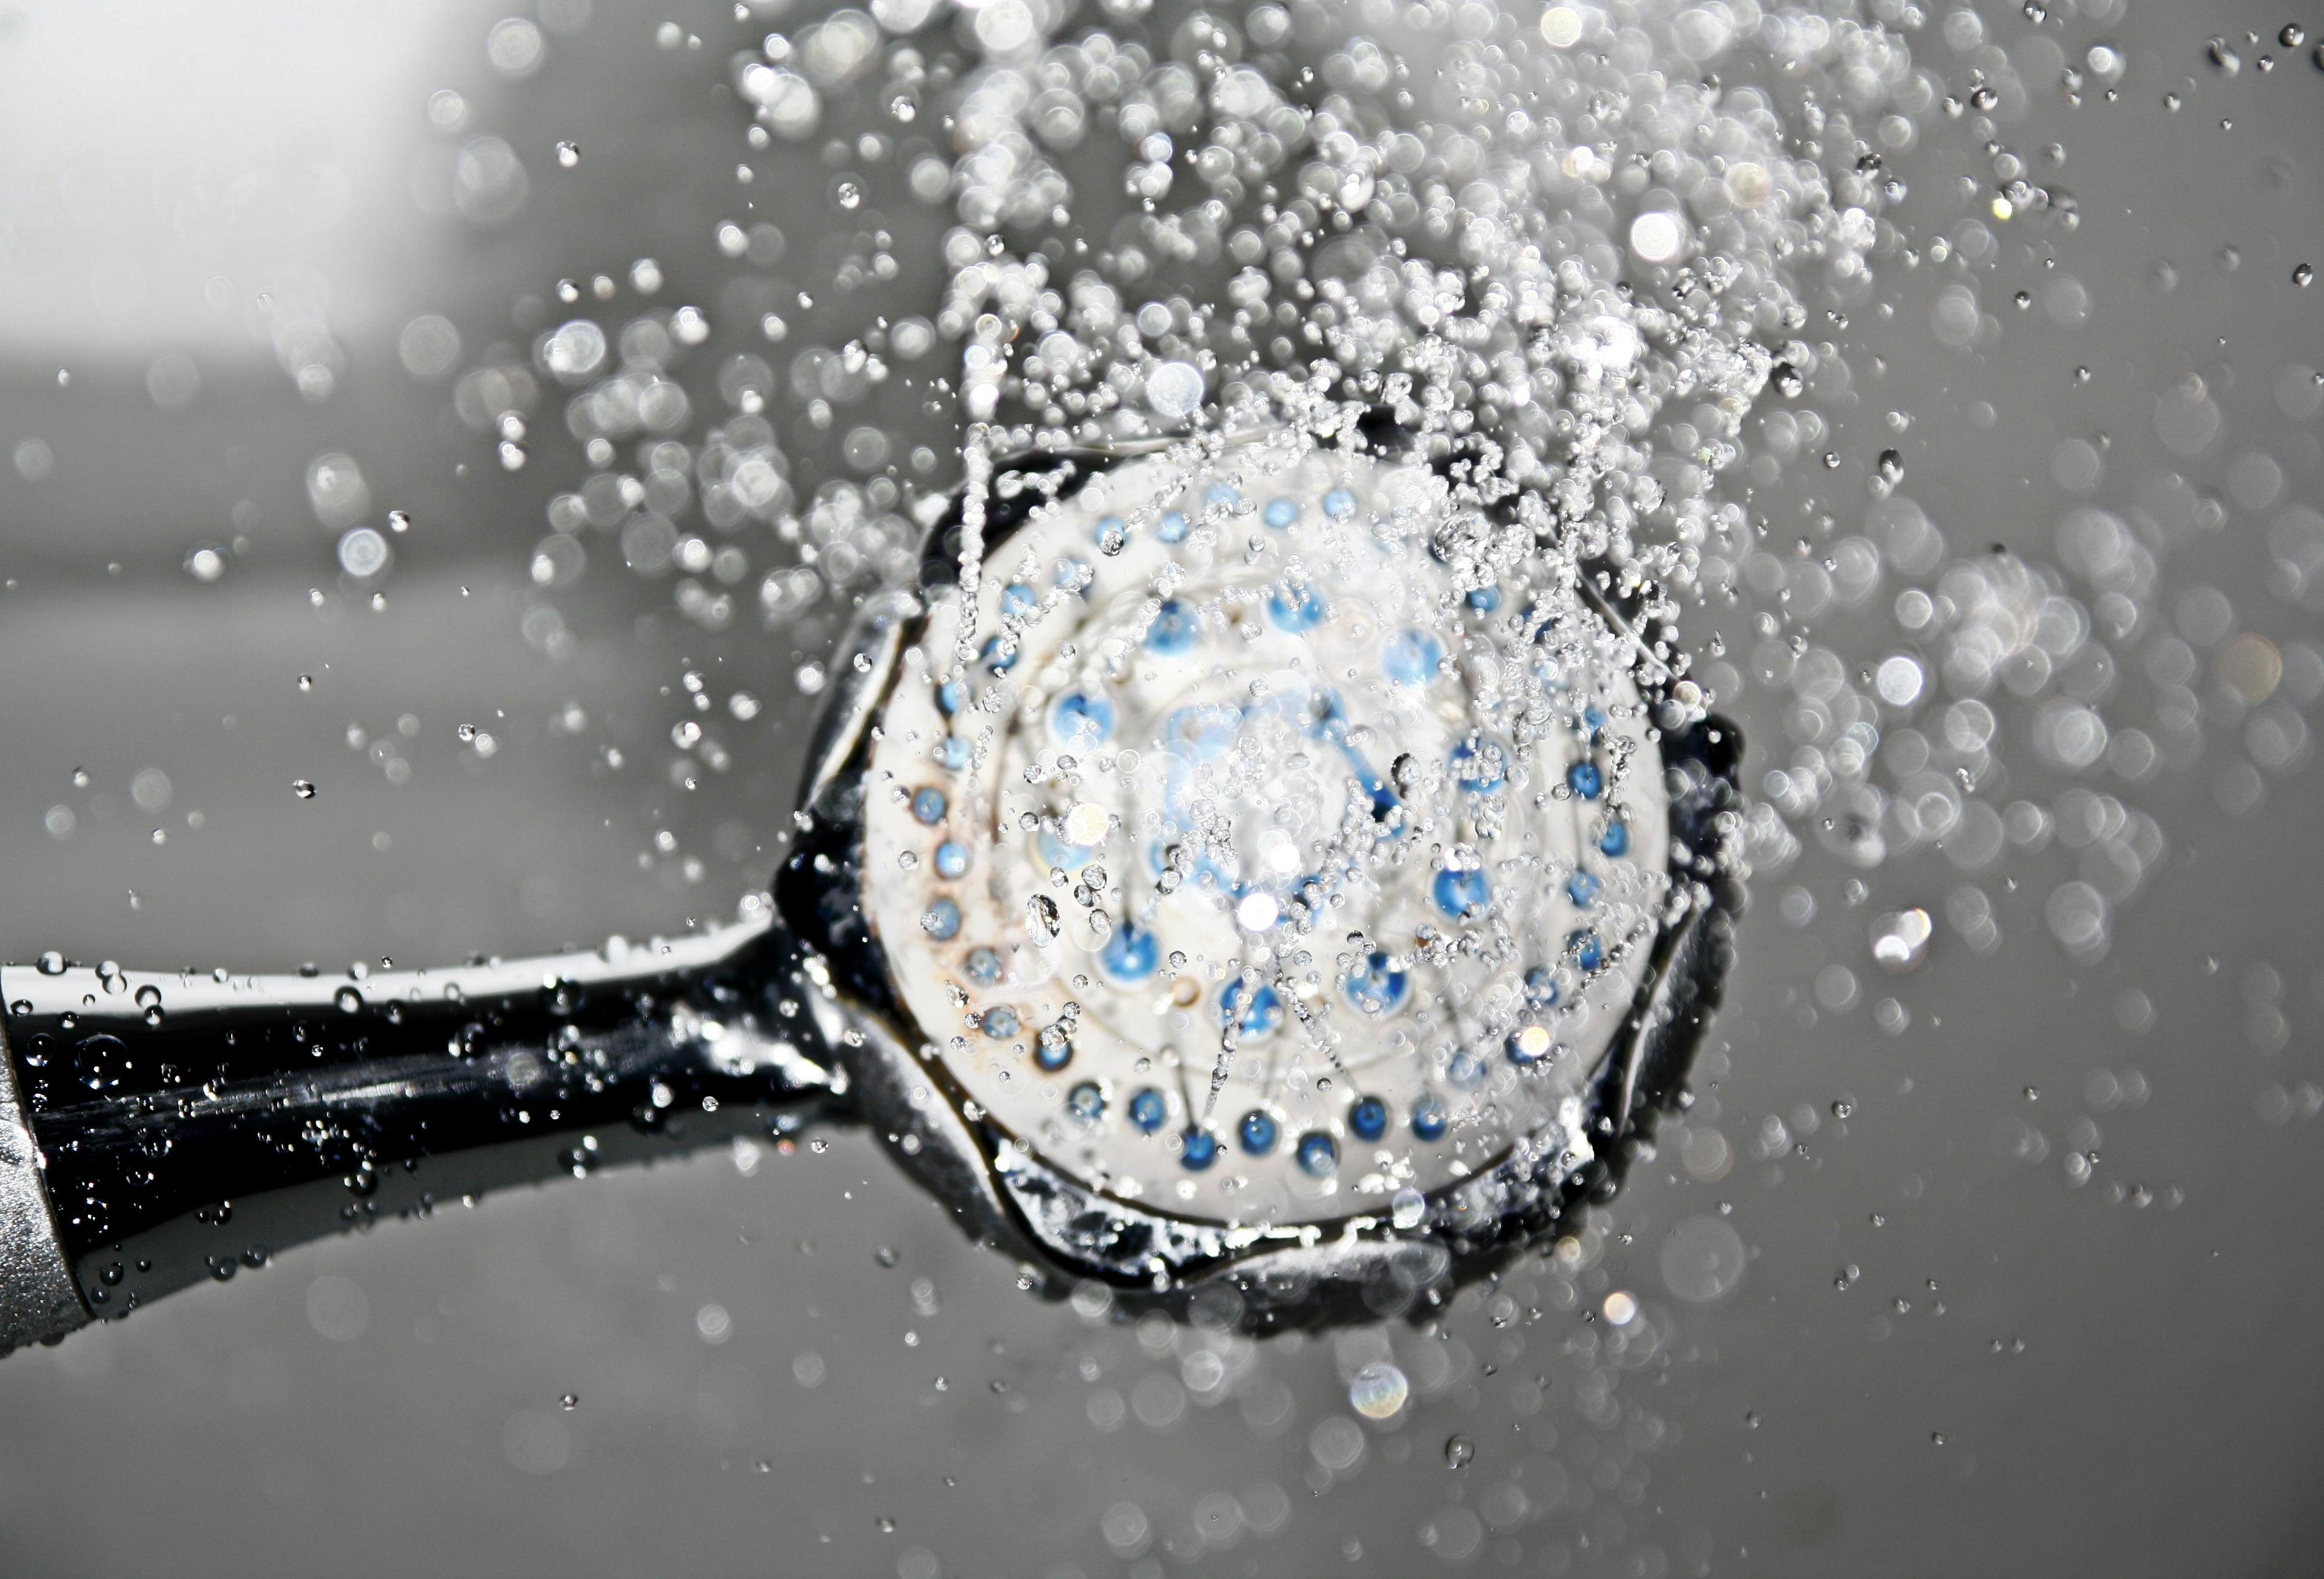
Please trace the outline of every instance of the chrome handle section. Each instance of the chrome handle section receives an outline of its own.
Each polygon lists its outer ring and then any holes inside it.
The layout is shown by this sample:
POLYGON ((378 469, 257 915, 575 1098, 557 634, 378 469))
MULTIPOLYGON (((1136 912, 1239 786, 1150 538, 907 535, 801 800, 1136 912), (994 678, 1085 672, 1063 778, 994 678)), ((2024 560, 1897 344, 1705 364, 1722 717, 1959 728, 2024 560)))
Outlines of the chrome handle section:
MULTIPOLYGON (((506 1183, 591 1168, 644 1150, 654 1137, 715 1138, 832 1088, 810 1014, 796 996, 788 937, 763 925, 595 954, 341 977, 132 973, 45 962, 0 970, 23 1136, 38 1170, 0 1168, 0 1182, 44 1183, 53 1255, 96 1316, 114 1316, 168 1289, 258 1263, 285 1244, 506 1183)), ((6 1299, 43 1288, 33 1270, 9 1268, 6 1299)), ((37 1223, 30 1215, 8 1243, 36 1260, 37 1223)))

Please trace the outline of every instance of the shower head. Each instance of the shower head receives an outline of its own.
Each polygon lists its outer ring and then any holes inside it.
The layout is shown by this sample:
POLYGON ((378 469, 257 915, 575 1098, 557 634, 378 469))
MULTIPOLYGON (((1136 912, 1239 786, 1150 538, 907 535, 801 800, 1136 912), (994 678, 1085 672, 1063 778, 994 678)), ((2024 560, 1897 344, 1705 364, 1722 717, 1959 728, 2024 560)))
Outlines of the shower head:
POLYGON ((1066 1271, 1166 1296, 1226 1283, 1255 1315, 1389 1301, 1547 1232, 1574 1201, 1610 1187, 1639 1126, 1674 1088, 1726 968, 1735 731, 1704 714, 1665 632, 1646 640, 1624 610, 1611 568, 1557 562, 1524 512, 1464 499, 1457 461, 1380 420, 1185 442, 1158 452, 1023 457, 935 525, 918 593, 867 606, 839 666, 849 682, 815 744, 798 845, 776 896, 822 985, 829 1041, 876 1128, 916 1170, 986 1231, 1016 1235, 1066 1271))
POLYGON ((1578 560, 1540 500, 1480 490, 1461 449, 1347 410, 1250 432, 975 465, 969 487, 931 510, 919 586, 868 601, 836 664, 770 922, 625 954, 349 979, 146 976, 44 963, 1 973, 24 1162, 0 1169, 14 1203, 6 1307, 18 1342, 250 1263, 253 1221, 271 1223, 258 1252, 445 1185, 447 1168, 509 1177, 590 1168, 615 1154, 596 1131, 716 1130, 768 1105, 858 1117, 976 1233, 1053 1268, 1167 1304, 1227 1302, 1251 1325, 1392 1310, 1554 1231, 1572 1206, 1613 1188, 1628 1150, 1679 1082, 1729 962, 1736 733, 1706 711, 1661 611, 1625 567, 1578 560))

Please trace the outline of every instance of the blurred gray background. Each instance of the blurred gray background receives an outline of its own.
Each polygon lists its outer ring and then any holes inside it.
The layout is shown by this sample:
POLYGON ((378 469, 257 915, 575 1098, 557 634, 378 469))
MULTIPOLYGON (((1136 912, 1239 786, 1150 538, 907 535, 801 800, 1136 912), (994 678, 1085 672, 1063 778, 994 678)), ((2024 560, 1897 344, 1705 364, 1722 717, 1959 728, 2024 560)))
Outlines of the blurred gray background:
MULTIPOLYGON (((1529 1262, 1433 1325, 1258 1344, 1033 1300, 853 1131, 807 1147, 729 1149, 519 1193, 281 1254, 272 1266, 0 1365, 0 1570, 14 1574, 1413 1574, 1447 1564, 1533 1574, 2310 1574, 2324 1570, 2324 1068, 2317 780, 2307 753, 2253 770, 2236 701, 2205 673, 2200 755, 2117 795, 2162 826, 2168 846, 2096 964, 2070 960, 2042 919, 2065 856, 2012 853, 1986 877, 2003 946, 1979 956, 1941 918, 1960 875, 1929 852, 1858 873, 1817 845, 1757 887, 1692 1112, 1587 1238, 1577 1272, 1529 1262), (1664 1271, 1665 1245, 1710 1219, 1733 1228, 1750 1259, 1720 1298, 1664 1271), (1868 955, 1870 917, 1916 903, 1941 919, 1922 970, 1886 979, 1868 955), (1354 1425, 1347 1377, 1391 1352, 1416 1391, 1394 1422, 1354 1425), (1866 983, 1845 1009, 1816 983, 1835 962, 1866 983), (1619 1335, 1593 1314, 1618 1290, 1642 1307, 1619 1335), (1902 1035, 1874 1029, 1874 996, 1910 1011, 1902 1035)), ((544 503, 587 470, 549 406, 512 472, 398 348, 421 314, 454 325, 465 369, 557 321, 556 282, 659 263, 662 303, 700 302, 722 334, 686 365, 697 396, 754 303, 826 286, 868 216, 838 208, 817 143, 752 153, 725 62, 777 21, 699 4, 531 11, 537 61, 493 31, 508 2, 111 4, 0 12, 0 663, 12 679, 0 768, 0 955, 63 951, 148 966, 433 962, 723 921, 772 866, 809 702, 791 678, 832 636, 818 620, 706 631, 676 613, 669 581, 595 571, 528 628, 544 503), (333 452, 361 466, 374 507, 410 512, 377 586, 348 582, 306 495, 309 462, 333 452), (682 788, 668 740, 690 672, 768 704, 749 725, 718 714, 732 764, 682 788), (713 238, 754 197, 791 235, 778 267, 730 261, 713 238)), ((2277 464, 2283 502, 2319 504, 2319 301, 2293 270, 2324 255, 2324 70, 2275 36, 2314 7, 2132 5, 2103 28, 1981 11, 2035 87, 2006 134, 2080 200, 2080 227, 2003 249, 1980 287, 1997 331, 1969 350, 1931 334, 1942 276, 1887 263, 1842 329, 1857 385, 1824 404, 1846 500, 1886 447, 1957 554, 2000 542, 2041 560, 2068 496, 2054 447, 2079 437, 2106 457, 2094 498, 2119 509, 2165 471, 2223 503, 2215 534, 2167 563, 2158 604, 2206 653, 2226 629, 2315 642, 2315 614, 2286 591, 2264 507, 2239 504, 2229 469, 2254 453, 2277 464), (2035 37, 2123 51, 2118 102, 2070 104, 2035 37), (2157 399, 2195 374, 2224 420, 2192 455, 2158 442, 2157 399), (2009 304, 2061 270, 2087 287, 2087 319, 2009 304), (2214 33, 2240 52, 2232 77, 2205 60, 2214 33)), ((1990 163, 1941 121, 1904 158, 1905 231, 1950 232, 1990 163)), ((896 312, 933 310, 936 215, 897 213, 896 312)), ((1827 623, 1818 639, 1873 664, 1897 637, 1885 609, 1827 623)), ((1735 699, 1752 739, 1780 740, 1781 696, 1735 699)), ((941 451, 945 427, 903 403, 890 420, 941 451)), ((1931 20, 1915 51, 1966 81, 1931 20)), ((1792 478, 1754 503, 1778 519, 1810 485, 1792 478)), ((835 462, 788 426, 803 474, 835 462)))

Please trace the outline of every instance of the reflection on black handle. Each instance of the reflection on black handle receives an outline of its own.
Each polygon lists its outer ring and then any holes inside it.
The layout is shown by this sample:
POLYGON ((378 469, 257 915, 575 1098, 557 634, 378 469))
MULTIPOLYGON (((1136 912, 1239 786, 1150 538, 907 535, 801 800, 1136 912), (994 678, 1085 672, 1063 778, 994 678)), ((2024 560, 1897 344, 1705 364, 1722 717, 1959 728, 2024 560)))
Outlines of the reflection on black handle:
POLYGON ((585 956, 344 977, 142 974, 59 965, 0 969, 8 1039, 65 1249, 94 1314, 106 1317, 202 1277, 223 1278, 290 1243, 516 1179, 589 1168, 639 1150, 643 1137, 712 1138, 828 1087, 809 1016, 792 993, 788 942, 779 932, 741 927, 706 937, 585 956))

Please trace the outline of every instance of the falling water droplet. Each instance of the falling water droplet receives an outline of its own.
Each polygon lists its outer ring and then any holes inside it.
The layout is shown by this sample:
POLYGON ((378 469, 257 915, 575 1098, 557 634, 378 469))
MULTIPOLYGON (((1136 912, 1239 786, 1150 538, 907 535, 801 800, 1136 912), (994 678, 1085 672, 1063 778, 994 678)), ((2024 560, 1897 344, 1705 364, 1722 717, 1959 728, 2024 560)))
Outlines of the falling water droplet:
POLYGON ((1914 908, 1885 914, 1877 919, 1872 928, 1871 947, 1875 960, 1889 970, 1900 973, 1911 970, 1924 958, 1934 929, 1927 910, 1914 908))
POLYGON ((1166 362, 1155 367, 1146 377, 1147 402, 1158 415, 1180 421, 1193 416, 1201 407, 1204 390, 1204 375, 1194 365, 1184 362, 1166 362))

